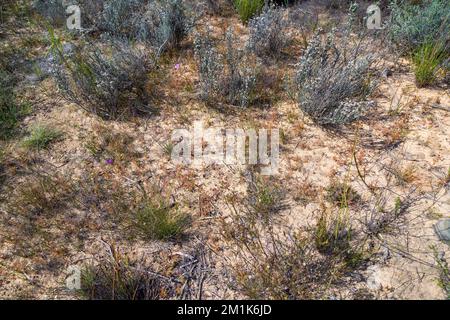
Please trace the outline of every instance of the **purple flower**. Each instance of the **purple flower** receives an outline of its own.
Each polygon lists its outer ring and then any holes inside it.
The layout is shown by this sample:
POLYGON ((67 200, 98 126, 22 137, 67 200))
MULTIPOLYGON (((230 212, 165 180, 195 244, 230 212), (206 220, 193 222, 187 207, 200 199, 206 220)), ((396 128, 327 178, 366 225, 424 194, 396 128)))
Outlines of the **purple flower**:
POLYGON ((106 163, 109 165, 112 165, 114 162, 114 160, 112 159, 106 159, 106 163))
POLYGON ((175 66, 175 69, 178 70, 179 70, 180 66, 180 65, 178 62, 175 66))

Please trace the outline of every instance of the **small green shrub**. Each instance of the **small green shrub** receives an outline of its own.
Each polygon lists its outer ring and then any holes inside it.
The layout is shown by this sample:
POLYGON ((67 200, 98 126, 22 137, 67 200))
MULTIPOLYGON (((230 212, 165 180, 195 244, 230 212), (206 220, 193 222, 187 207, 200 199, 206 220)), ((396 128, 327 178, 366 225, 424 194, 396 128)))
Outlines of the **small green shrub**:
POLYGON ((247 23, 252 17, 260 13, 264 6, 264 0, 234 0, 234 4, 243 23, 247 23))
POLYGON ((51 127, 47 126, 41 126, 39 125, 32 129, 29 136, 23 140, 23 146, 29 149, 39 150, 46 149, 54 142, 58 140, 63 136, 62 132, 51 127))
POLYGON ((443 41, 448 41, 448 36, 450 33, 450 2, 447 0, 426 0, 419 4, 414 4, 404 1, 395 1, 391 4, 392 18, 391 25, 389 31, 391 37, 394 42, 404 50, 411 51, 426 43, 440 39, 443 41))
POLYGON ((331 215, 323 212, 317 221, 314 233, 316 247, 319 252, 329 254, 339 254, 347 251, 350 247, 350 243, 352 232, 351 228, 348 225, 345 220, 341 219, 340 215, 331 215))
POLYGON ((191 220, 189 215, 179 212, 176 207, 172 207, 164 201, 146 200, 144 204, 137 211, 135 217, 134 227, 142 237, 149 239, 168 240, 179 238, 191 224, 191 220))
POLYGON ((448 56, 445 49, 443 45, 439 43, 424 43, 415 51, 412 57, 412 61, 414 66, 414 70, 416 82, 418 87, 423 87, 428 85, 432 85, 436 79, 437 72, 440 68, 445 60, 448 56))
POLYGON ((270 215, 277 212, 283 208, 283 199, 284 201, 283 193, 280 187, 276 184, 270 181, 266 181, 259 177, 253 177, 248 186, 249 203, 252 210, 256 216, 263 219, 264 221, 268 221, 270 219, 270 215))

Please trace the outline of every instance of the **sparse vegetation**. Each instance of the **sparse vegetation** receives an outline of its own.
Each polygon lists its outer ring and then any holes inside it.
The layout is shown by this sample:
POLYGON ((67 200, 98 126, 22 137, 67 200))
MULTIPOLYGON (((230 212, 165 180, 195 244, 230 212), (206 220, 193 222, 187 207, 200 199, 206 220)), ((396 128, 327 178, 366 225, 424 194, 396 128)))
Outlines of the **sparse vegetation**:
POLYGON ((359 202, 361 199, 360 195, 349 185, 345 183, 333 182, 327 189, 327 194, 326 198, 331 202, 339 206, 339 207, 346 206, 359 202))
POLYGON ((163 277, 154 272, 139 267, 139 263, 124 256, 113 247, 111 255, 98 262, 84 267, 81 274, 81 294, 86 298, 93 300, 159 300, 165 297, 169 296, 169 290, 173 290, 166 282, 163 277))
POLYGON ((381 0, 382 29, 366 31, 367 1, 209 0, 81 0, 75 1, 5 0, 0 5, 0 298, 121 300, 281 299, 438 299, 448 297, 449 278, 446 237, 448 191, 450 186, 448 108, 449 53, 448 0, 395 1, 381 0), (73 4, 81 6, 81 30, 68 30, 66 6, 73 4), (81 271, 81 290, 71 290, 65 283, 76 265, 81 271), (215 131, 214 141, 198 134, 198 122, 215 131), (175 163, 172 154, 181 153, 192 160, 175 163))
POLYGON ((23 142, 23 146, 29 149, 36 150, 41 150, 46 149, 54 142, 61 138, 63 134, 61 131, 45 125, 37 125, 31 130, 29 135, 23 142))
POLYGON ((145 239, 170 240, 178 238, 184 233, 191 223, 190 217, 186 214, 181 212, 175 207, 163 200, 145 200, 143 204, 138 209, 136 213, 134 227, 145 239))
POLYGON ((450 299, 450 271, 447 260, 445 258, 445 254, 444 252, 440 252, 439 253, 435 246, 431 248, 433 251, 435 260, 439 274, 438 280, 438 284, 442 289, 445 293, 447 297, 447 299, 450 299))
POLYGON ((264 6, 264 0, 233 0, 237 11, 243 23, 247 23, 252 17, 260 13, 264 6))
POLYGON ((301 229, 294 229, 271 221, 263 223, 252 215, 247 214, 245 210, 241 212, 236 205, 231 205, 231 217, 224 225, 224 235, 229 244, 237 262, 231 266, 234 283, 239 291, 250 299, 283 299, 287 300, 308 299, 317 299, 328 297, 332 293, 328 290, 340 281, 348 266, 345 255, 327 255, 319 253, 314 245, 315 241, 309 237, 308 233, 301 229))
POLYGON ((9 206, 11 211, 31 219, 34 219, 40 216, 51 217, 58 213, 58 210, 69 204, 69 199, 73 199, 73 189, 69 182, 63 177, 56 175, 51 176, 43 175, 44 176, 32 177, 25 182, 17 186, 15 195, 13 196, 9 206))
POLYGON ((255 215, 261 218, 266 221, 270 219, 270 216, 283 208, 283 193, 280 186, 273 182, 264 180, 263 178, 251 175, 251 179, 248 184, 249 202, 251 208, 255 215))
POLYGON ((12 84, 13 80, 11 76, 5 71, 0 70, 0 140, 4 140, 10 138, 14 133, 17 129, 20 119, 27 113, 28 109, 27 105, 21 103, 17 101, 17 98, 13 90, 12 84))
POLYGON ((101 159, 120 162, 126 160, 128 160, 139 157, 139 153, 136 152, 133 147, 133 137, 125 133, 118 132, 114 132, 103 126, 96 127, 96 132, 94 136, 90 137, 85 146, 91 155, 98 159, 101 159))
POLYGON ((433 84, 435 81, 437 76, 437 72, 441 69, 443 63, 448 56, 445 47, 440 43, 424 43, 414 52, 413 56, 412 61, 414 65, 414 70, 416 81, 418 87, 422 87, 433 84))

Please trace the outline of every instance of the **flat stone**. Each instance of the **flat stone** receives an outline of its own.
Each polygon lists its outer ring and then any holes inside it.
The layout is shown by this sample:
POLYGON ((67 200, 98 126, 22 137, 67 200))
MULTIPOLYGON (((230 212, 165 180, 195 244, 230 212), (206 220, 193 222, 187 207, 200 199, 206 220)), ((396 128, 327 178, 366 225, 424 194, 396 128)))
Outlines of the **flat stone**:
POLYGON ((440 240, 441 240, 445 242, 450 245, 450 219, 444 219, 437 222, 434 227, 435 231, 437 234, 440 240))

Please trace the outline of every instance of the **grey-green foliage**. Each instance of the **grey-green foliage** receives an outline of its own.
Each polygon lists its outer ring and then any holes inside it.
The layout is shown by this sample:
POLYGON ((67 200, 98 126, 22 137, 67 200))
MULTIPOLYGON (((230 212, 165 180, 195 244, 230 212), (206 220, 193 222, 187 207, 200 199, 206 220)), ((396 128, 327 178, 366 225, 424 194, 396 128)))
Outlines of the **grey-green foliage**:
POLYGON ((450 1, 446 0, 426 0, 420 5, 414 5, 404 1, 395 1, 391 4, 392 18, 390 29, 390 34, 393 41, 405 50, 413 50, 423 44, 431 41, 435 41, 439 39, 443 41, 449 41, 450 29, 450 1))
MULTIPOLYGON (((81 7, 82 29, 98 30, 111 36, 117 38, 126 38, 132 40, 144 41, 152 46, 163 49, 169 49, 177 47, 187 34, 194 24, 197 17, 193 11, 192 6, 185 5, 182 0, 96 0, 92 1, 84 0, 78 1, 67 1, 67 4, 77 4, 81 7)), ((52 0, 48 1, 40 0, 34 0, 34 6, 37 11, 54 25, 64 25, 65 17, 65 8, 60 0, 52 0)))
POLYGON ((169 49, 178 47, 189 31, 194 24, 195 18, 192 14, 186 14, 189 10, 181 0, 169 0, 165 1, 155 0, 133 0, 127 1, 113 0, 106 3, 101 18, 101 28, 111 35, 144 41, 155 47, 163 49, 169 49))
POLYGON ((68 100, 75 103, 84 109, 94 113, 106 119, 118 119, 150 113, 152 109, 149 105, 149 99, 146 86, 149 72, 156 68, 155 60, 145 52, 136 48, 125 42, 112 42, 112 53, 106 53, 97 46, 92 44, 77 48, 70 54, 65 54, 56 42, 53 46, 53 53, 55 57, 54 76, 60 90, 68 100))
POLYGON ((100 20, 99 25, 101 29, 113 35, 132 35, 135 31, 135 26, 137 15, 141 13, 146 2, 142 0, 129 0, 125 1, 113 0, 105 3, 104 8, 100 16, 100 20))
POLYGON ((270 6, 265 9, 262 14, 251 19, 249 23, 249 38, 248 45, 250 50, 260 57, 268 57, 266 56, 276 57, 280 55, 282 50, 286 47, 289 42, 289 38, 287 32, 288 21, 284 17, 285 10, 270 6))
POLYGON ((102 11, 105 0, 38 0, 34 0, 32 6, 33 10, 42 16, 54 26, 64 26, 66 18, 66 8, 70 5, 77 5, 80 7, 81 11, 82 28, 88 29, 95 28, 100 20, 99 16, 102 11))
POLYGON ((202 36, 198 34, 195 35, 194 46, 196 56, 198 60, 198 65, 200 81, 200 95, 203 100, 210 101, 214 99, 215 95, 219 94, 220 91, 221 81, 223 70, 222 58, 215 46, 208 32, 207 36, 202 36))
POLYGON ((184 6, 181 0, 168 0, 170 1, 158 2, 159 1, 150 2, 144 15, 138 30, 138 37, 142 39, 147 39, 156 47, 174 48, 178 47, 183 39, 187 36, 188 32, 193 25, 194 18, 190 17, 186 14, 187 9, 184 6))
POLYGON ((49 21, 54 24, 62 25, 64 21, 65 15, 65 10, 62 4, 62 0, 33 0, 33 9, 49 21))
MULTIPOLYGON (((366 99, 374 87, 375 82, 369 80, 369 69, 375 58, 372 54, 365 52, 361 43, 339 47, 336 43, 334 32, 329 34, 324 41, 318 33, 310 42, 306 51, 302 56, 298 65, 295 81, 299 107, 317 123, 324 125, 339 125, 351 122, 362 116, 374 103, 366 99)), ((341 39, 344 43, 348 43, 350 39, 341 39)))
POLYGON ((226 34, 226 53, 220 54, 214 45, 209 35, 204 36, 196 35, 195 44, 195 51, 199 64, 199 69, 201 96, 204 100, 210 103, 216 103, 225 102, 225 103, 242 107, 248 107, 252 102, 252 97, 256 85, 257 75, 255 66, 251 65, 245 52, 237 47, 232 29, 229 29, 226 34))

